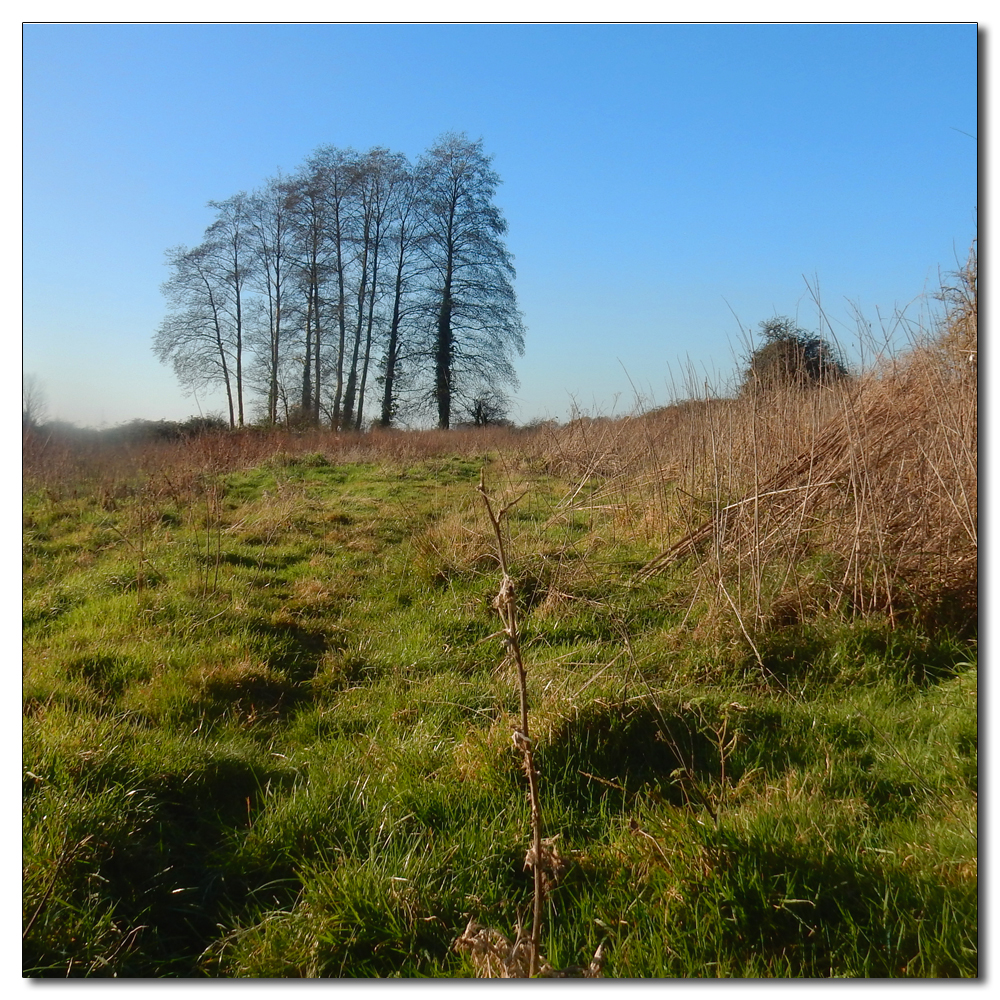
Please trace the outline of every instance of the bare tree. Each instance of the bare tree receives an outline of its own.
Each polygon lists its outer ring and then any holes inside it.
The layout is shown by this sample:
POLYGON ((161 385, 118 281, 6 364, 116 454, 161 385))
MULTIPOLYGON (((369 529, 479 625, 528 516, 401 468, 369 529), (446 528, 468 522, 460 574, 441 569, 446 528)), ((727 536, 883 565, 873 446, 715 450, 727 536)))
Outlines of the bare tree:
POLYGON ((429 353, 433 371, 433 398, 440 428, 449 428, 455 402, 467 398, 482 382, 494 386, 518 384, 511 355, 523 353, 523 327, 513 286, 515 271, 504 240, 508 224, 493 199, 500 180, 482 146, 482 141, 470 141, 464 133, 445 133, 419 164, 427 258, 430 268, 429 304, 432 320, 429 353))
POLYGON ((229 313, 235 368, 236 409, 238 425, 244 425, 244 381, 243 372, 245 343, 244 291, 253 271, 251 211, 250 198, 244 191, 222 202, 210 201, 207 205, 217 211, 217 216, 206 232, 206 244, 216 279, 224 284, 228 292, 222 307, 229 313))
MULTIPOLYGON (((335 382, 330 409, 331 424, 336 428, 341 427, 344 389, 344 371, 347 313, 347 271, 349 264, 349 231, 351 204, 355 191, 357 154, 352 150, 343 150, 330 146, 319 147, 307 163, 308 176, 323 210, 323 234, 329 245, 329 269, 335 282, 333 307, 337 321, 338 339, 333 355, 335 382)), ((314 407, 317 422, 320 414, 322 382, 322 359, 320 314, 324 301, 317 293, 314 311, 314 407)))
POLYGON ((398 378, 403 349, 402 337, 406 320, 415 309, 413 293, 420 273, 422 231, 419 218, 415 177, 404 158, 400 157, 396 165, 391 198, 391 303, 385 349, 382 365, 382 397, 379 424, 384 427, 390 426, 395 418, 398 404, 398 378))
POLYGON ((231 289, 219 278, 213 257, 213 248, 206 244, 191 249, 181 246, 167 251, 166 260, 173 273, 161 288, 171 308, 155 335, 153 349, 161 363, 171 363, 179 382, 190 393, 202 388, 222 386, 226 394, 230 427, 236 426, 236 410, 234 404, 233 365, 235 350, 232 328, 228 320, 231 310, 227 301, 231 289))
POLYGON ((378 213, 378 192, 377 165, 372 152, 354 164, 354 206, 356 213, 349 221, 351 243, 354 249, 355 297, 354 329, 351 359, 347 372, 343 403, 342 424, 346 429, 354 425, 359 377, 359 358, 367 310, 369 317, 369 339, 374 301, 369 302, 369 288, 373 299, 377 286, 378 257, 382 217, 378 213))
MULTIPOLYGON (((344 423, 358 429, 362 427, 365 396, 380 296, 387 291, 383 275, 383 261, 395 245, 393 228, 398 216, 400 197, 409 183, 409 172, 405 157, 382 148, 373 148, 359 163, 357 187, 361 242, 357 256, 358 268, 356 334, 350 376, 345 394, 344 423)), ((401 306, 393 287, 394 315, 401 306)))
POLYGON ((301 388, 298 410, 303 418, 315 420, 318 409, 318 386, 313 376, 314 341, 319 343, 324 300, 323 287, 328 273, 325 205, 321 188, 321 181, 314 172, 305 172, 293 180, 290 201, 292 219, 296 282, 300 306, 299 324, 302 335, 300 344, 301 388))
POLYGON ((37 427, 44 422, 47 412, 47 401, 45 389, 43 384, 37 375, 28 373, 22 375, 22 431, 37 427))
POLYGON ((510 407, 510 401, 503 393, 488 386, 483 386, 473 394, 467 405, 468 416, 475 427, 506 425, 511 425, 508 415, 510 407))
POLYGON ((249 217, 252 239, 255 286, 266 302, 267 337, 266 350, 267 378, 267 422, 273 424, 278 421, 279 399, 279 374, 281 366, 286 302, 291 278, 291 222, 290 191, 288 182, 279 175, 250 197, 249 217))

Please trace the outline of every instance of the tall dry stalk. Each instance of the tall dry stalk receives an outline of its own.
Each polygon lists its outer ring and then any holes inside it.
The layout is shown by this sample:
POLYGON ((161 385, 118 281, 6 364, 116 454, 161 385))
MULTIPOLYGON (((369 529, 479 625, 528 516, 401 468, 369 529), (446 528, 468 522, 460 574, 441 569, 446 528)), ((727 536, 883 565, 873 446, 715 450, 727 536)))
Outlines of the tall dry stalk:
POLYGON ((542 818, 537 772, 534 765, 530 731, 527 686, 527 673, 521 652, 517 613, 516 587, 509 571, 501 524, 505 516, 523 497, 524 493, 495 512, 485 485, 485 473, 483 469, 477 489, 482 498, 495 533, 498 557, 501 570, 501 582, 494 604, 500 614, 507 652, 517 671, 520 708, 520 726, 512 735, 513 742, 522 752, 524 770, 528 780, 531 815, 532 847, 525 862, 532 867, 534 883, 532 928, 529 943, 529 977, 535 977, 539 971, 540 940, 544 898, 543 868, 545 857, 545 849, 542 842, 542 818))
POLYGON ((554 969, 541 953, 540 944, 543 910, 547 888, 556 882, 565 867, 552 838, 544 840, 538 774, 534 764, 532 738, 530 734, 526 668, 521 652, 515 581, 510 573, 502 525, 507 513, 524 497, 523 493, 496 511, 485 485, 485 470, 482 469, 477 489, 482 498, 495 535, 501 572, 501 582, 494 604, 500 614, 507 653, 517 672, 520 713, 519 725, 512 734, 513 743, 521 751, 529 788, 532 845, 526 854, 525 865, 533 870, 533 915, 530 935, 526 938, 519 923, 513 942, 496 929, 480 925, 472 918, 454 945, 455 949, 469 955, 478 976, 485 978, 601 978, 604 959, 604 944, 599 945, 588 965, 554 969))

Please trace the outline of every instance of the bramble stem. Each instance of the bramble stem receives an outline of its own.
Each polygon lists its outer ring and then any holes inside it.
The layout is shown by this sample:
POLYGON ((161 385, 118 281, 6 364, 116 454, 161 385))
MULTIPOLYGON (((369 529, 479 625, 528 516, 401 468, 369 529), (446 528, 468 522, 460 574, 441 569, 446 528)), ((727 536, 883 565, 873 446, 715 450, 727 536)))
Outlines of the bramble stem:
POLYGON ((529 977, 537 975, 544 892, 542 873, 542 821, 537 772, 534 767, 529 722, 527 691, 527 674, 521 652, 517 616, 515 583, 509 574, 501 522, 508 512, 526 494, 522 494, 495 513, 486 489, 482 470, 478 487, 495 533, 502 578, 498 594, 494 602, 503 623, 506 649, 517 668, 520 705, 520 728, 513 733, 513 743, 522 751, 524 769, 528 779, 532 830, 534 891, 532 928, 530 942, 530 956, 529 977))

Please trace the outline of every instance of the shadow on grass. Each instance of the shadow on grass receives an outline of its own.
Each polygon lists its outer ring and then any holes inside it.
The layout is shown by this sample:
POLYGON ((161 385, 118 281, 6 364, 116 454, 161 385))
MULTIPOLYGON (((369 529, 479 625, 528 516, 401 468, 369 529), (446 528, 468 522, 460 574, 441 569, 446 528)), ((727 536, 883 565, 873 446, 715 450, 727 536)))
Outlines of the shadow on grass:
POLYGON ((266 884, 233 864, 233 837, 249 827, 270 790, 289 784, 292 774, 236 751, 215 753, 199 761, 179 760, 165 773, 148 772, 141 785, 125 795, 106 816, 99 805, 109 793, 81 793, 64 818, 66 842, 87 846, 55 865, 55 892, 36 905, 39 915, 23 944, 24 971, 33 978, 74 977, 162 978, 199 976, 198 958, 236 909, 290 905, 299 886, 291 870, 271 875, 266 884), (92 933, 100 925, 118 946, 106 946, 96 962, 88 962, 76 933, 92 933))
POLYGON ((783 843, 722 830, 705 833, 709 874, 689 883, 683 893, 683 904, 672 909, 672 922, 678 929, 676 939, 686 941, 685 964, 713 968, 723 955, 733 975, 772 975, 814 978, 838 976, 873 978, 916 977, 966 977, 978 975, 976 948, 977 903, 974 881, 952 893, 918 878, 895 865, 883 865, 876 855, 860 854, 844 843, 825 853, 820 844, 783 843), (696 939, 680 930, 695 923, 702 931, 696 939))

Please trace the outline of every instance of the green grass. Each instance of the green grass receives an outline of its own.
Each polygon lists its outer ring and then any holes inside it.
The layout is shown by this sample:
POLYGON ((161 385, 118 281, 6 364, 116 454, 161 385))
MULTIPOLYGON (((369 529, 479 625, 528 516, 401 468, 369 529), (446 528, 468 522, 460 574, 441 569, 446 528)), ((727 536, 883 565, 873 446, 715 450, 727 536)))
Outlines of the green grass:
MULTIPOLYGON (((508 934, 530 917, 531 875, 523 866, 530 831, 526 785, 510 735, 519 706, 492 602, 499 581, 489 527, 475 493, 483 458, 457 457, 409 465, 333 465, 319 452, 220 477, 203 476, 185 493, 151 477, 117 496, 26 491, 24 502, 24 974, 33 977, 462 977, 474 969, 452 945, 471 917, 508 934)), ((977 662, 975 641, 872 617, 854 619, 831 610, 806 622, 772 622, 755 633, 756 654, 741 633, 708 623, 687 567, 636 585, 633 575, 663 542, 627 528, 620 510, 565 501, 575 484, 494 457, 487 466, 490 489, 509 498, 529 490, 510 516, 512 568, 519 590, 545 826, 568 864, 547 905, 542 951, 556 968, 587 963, 602 942, 611 977, 968 977, 977 975, 977 662)))

